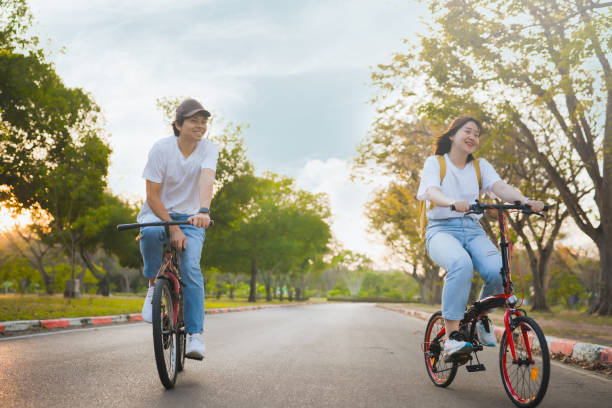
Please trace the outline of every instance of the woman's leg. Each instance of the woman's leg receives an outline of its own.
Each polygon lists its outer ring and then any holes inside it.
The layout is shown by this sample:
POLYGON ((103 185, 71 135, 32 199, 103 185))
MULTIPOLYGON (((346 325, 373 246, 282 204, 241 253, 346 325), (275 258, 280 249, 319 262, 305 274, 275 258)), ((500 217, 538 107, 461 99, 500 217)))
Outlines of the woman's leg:
POLYGON ((427 244, 428 254, 433 261, 447 271, 444 284, 442 298, 442 314, 446 321, 446 330, 449 335, 454 331, 458 330, 459 321, 463 318, 469 295, 474 269, 470 256, 457 239, 451 234, 444 232, 437 232, 429 237, 427 244))
POLYGON ((501 274, 502 263, 501 254, 498 249, 489 239, 482 228, 478 225, 479 231, 477 234, 469 236, 466 243, 467 249, 471 255, 474 266, 485 283, 479 295, 479 299, 504 293, 501 274))

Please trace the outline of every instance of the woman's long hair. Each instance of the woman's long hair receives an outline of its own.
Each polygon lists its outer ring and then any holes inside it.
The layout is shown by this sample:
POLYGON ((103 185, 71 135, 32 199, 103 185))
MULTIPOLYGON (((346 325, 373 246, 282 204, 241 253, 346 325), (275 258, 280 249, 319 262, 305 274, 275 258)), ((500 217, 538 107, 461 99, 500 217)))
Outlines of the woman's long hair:
MULTIPOLYGON (((466 123, 471 122, 475 123, 477 125, 479 132, 482 132, 482 126, 480 122, 476 119, 472 117, 468 116, 460 116, 452 121, 446 130, 439 136, 436 139, 433 146, 433 153, 436 155, 443 155, 451 150, 451 142, 450 137, 455 135, 459 129, 461 129, 466 123)), ((466 162, 468 163, 474 159, 473 155, 469 154, 466 162)))

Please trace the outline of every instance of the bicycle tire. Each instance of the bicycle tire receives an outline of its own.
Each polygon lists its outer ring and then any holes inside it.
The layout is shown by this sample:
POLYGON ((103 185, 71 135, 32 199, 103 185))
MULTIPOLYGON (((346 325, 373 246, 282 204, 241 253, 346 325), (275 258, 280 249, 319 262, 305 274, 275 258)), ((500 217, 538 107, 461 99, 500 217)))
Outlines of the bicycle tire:
POLYGON ((175 341, 174 312, 170 284, 166 279, 158 279, 155 288, 153 297, 152 314, 153 338, 155 357, 159 376, 162 383, 167 389, 173 388, 175 384, 177 375, 177 342, 175 341))
POLYGON ((184 370, 185 364, 186 344, 186 340, 187 336, 184 327, 184 318, 183 297, 181 293, 178 304, 179 305, 178 322, 178 327, 176 335, 177 351, 177 369, 179 373, 184 370))
POLYGON ((512 331, 516 351, 517 361, 513 361, 509 343, 507 330, 502 336, 500 346, 499 363, 501 376, 505 391, 513 403, 520 407, 536 407, 542 400, 547 390, 550 376, 550 357, 546 339, 541 328, 533 319, 525 316, 519 316, 514 319, 514 327, 512 331), (527 344, 532 351, 533 363, 528 359, 527 344))
POLYGON ((440 358, 444 344, 444 340, 438 342, 434 340, 436 335, 444 326, 444 319, 440 310, 431 316, 426 327, 423 348, 426 370, 430 378, 434 384, 439 387, 447 387, 451 384, 455 377, 458 369, 458 364, 455 362, 445 362, 443 358, 440 358))

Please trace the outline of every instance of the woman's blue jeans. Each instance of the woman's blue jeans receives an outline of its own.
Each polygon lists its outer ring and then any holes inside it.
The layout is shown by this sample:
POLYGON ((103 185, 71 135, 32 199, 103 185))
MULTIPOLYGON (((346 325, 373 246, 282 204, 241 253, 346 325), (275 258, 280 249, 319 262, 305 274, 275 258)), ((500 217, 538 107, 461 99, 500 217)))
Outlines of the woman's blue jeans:
POLYGON ((485 283, 480 293, 480 298, 505 293, 500 272, 502 265, 501 254, 498 249, 489 239, 478 221, 469 217, 435 220, 428 220, 426 235, 427 252, 432 260, 447 271, 442 296, 442 313, 444 318, 448 320, 460 320, 464 317, 464 313, 468 300, 474 269, 478 271, 485 283))
MULTIPOLYGON (((185 250, 181 252, 181 275, 183 283, 185 329, 190 334, 203 332, 204 318, 204 291, 203 278, 200 266, 200 259, 205 236, 205 229, 189 225, 179 227, 187 238, 187 245, 185 250)), ((148 279, 155 278, 161 266, 164 243, 168 244, 170 238, 166 236, 165 227, 141 227, 140 248, 144 263, 143 274, 148 279)), ((171 213, 171 218, 176 221, 186 221, 191 215, 171 213)))

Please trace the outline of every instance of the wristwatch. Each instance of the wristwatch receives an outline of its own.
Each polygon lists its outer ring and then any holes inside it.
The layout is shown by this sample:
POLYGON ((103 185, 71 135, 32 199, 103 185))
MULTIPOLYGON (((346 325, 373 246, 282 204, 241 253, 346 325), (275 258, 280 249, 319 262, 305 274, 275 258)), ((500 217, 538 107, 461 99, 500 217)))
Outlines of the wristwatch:
POLYGON ((210 213, 208 208, 204 207, 203 207, 199 209, 198 213, 204 213, 208 214, 210 213))

